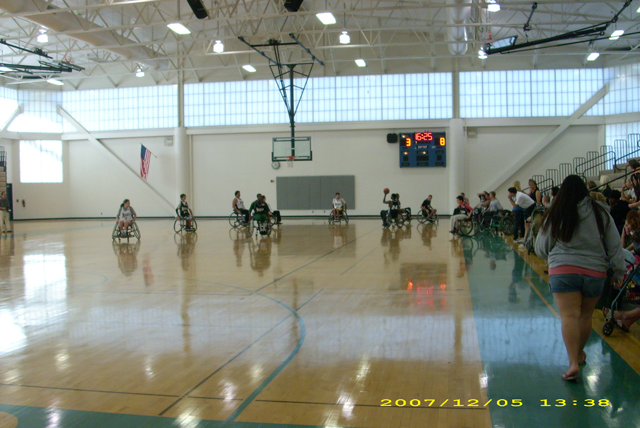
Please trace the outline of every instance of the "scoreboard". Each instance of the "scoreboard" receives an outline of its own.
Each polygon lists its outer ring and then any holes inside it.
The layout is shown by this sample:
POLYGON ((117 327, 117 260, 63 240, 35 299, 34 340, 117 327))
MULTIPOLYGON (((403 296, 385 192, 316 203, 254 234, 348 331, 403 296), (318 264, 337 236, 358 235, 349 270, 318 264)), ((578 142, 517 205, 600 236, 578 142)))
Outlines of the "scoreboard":
POLYGON ((446 167, 446 132, 403 132, 399 134, 399 162, 401 168, 408 167, 446 167))

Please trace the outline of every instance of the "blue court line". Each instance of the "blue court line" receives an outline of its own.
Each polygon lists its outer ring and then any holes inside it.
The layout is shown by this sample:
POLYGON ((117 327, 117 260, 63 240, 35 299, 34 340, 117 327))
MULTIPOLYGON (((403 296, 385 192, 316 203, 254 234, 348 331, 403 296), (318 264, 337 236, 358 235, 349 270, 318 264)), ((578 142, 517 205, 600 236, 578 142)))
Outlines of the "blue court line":
POLYGON ((103 278, 103 280, 97 284, 81 288, 68 291, 69 294, 77 292, 81 292, 91 288, 99 286, 110 280, 107 276, 100 274, 81 271, 77 271, 72 269, 66 269, 66 271, 76 273, 99 276, 103 278))
MULTIPOLYGON (((160 417, 185 398, 192 392, 233 361, 245 352, 251 347, 293 315, 295 316, 300 326, 300 336, 296 347, 285 361, 286 362, 282 364, 275 370, 279 373, 297 353, 304 341, 306 335, 306 331, 304 323, 297 313, 287 305, 275 299, 260 293, 249 290, 236 286, 203 280, 184 278, 170 277, 159 275, 158 278, 166 278, 187 280, 197 282, 220 285, 245 291, 249 293, 249 295, 254 294, 268 299, 284 307, 290 314, 275 325, 233 357, 184 394, 181 398, 177 400, 159 414, 160 417)), ((261 383, 262 389, 271 381, 272 377, 270 376, 266 385, 263 381, 264 387, 261 383)), ((243 410, 251 403, 249 402, 243 407, 243 410)), ((250 396, 252 402, 254 399, 250 396)))

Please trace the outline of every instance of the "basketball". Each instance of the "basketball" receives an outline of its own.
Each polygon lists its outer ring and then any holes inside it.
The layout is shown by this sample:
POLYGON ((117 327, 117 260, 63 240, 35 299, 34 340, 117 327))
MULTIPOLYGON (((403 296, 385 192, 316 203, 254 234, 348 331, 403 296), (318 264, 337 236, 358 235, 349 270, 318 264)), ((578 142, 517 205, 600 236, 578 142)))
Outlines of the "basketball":
POLYGON ((387 188, 384 188, 383 191, 386 195, 387 194, 391 191, 387 188))

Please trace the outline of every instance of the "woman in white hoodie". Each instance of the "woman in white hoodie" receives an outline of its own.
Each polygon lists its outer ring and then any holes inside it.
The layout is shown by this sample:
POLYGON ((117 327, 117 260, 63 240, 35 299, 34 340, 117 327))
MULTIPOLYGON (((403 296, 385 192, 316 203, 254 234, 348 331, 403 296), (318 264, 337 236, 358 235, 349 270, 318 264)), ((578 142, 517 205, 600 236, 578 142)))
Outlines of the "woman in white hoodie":
POLYGON ((607 269, 612 266, 615 280, 621 280, 626 272, 624 258, 619 236, 614 221, 602 205, 590 198, 587 187, 581 178, 575 175, 569 175, 564 181, 550 208, 545 215, 535 246, 536 254, 542 259, 548 259, 550 287, 558 306, 561 318, 562 334, 569 360, 569 369, 561 376, 565 380, 573 381, 577 379, 579 372, 579 366, 586 362, 585 346, 592 330, 592 314, 603 290, 607 269))

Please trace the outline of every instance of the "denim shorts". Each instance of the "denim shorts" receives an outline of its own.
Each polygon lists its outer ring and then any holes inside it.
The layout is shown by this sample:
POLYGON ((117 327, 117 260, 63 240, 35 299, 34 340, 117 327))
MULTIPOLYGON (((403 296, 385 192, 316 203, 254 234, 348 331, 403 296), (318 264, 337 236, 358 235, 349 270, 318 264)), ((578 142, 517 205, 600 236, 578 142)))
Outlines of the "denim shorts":
POLYGON ((600 278, 579 274, 561 274, 557 275, 549 275, 549 283, 551 292, 555 293, 578 292, 582 292, 583 296, 587 298, 600 297, 604 288, 605 278, 600 278))

